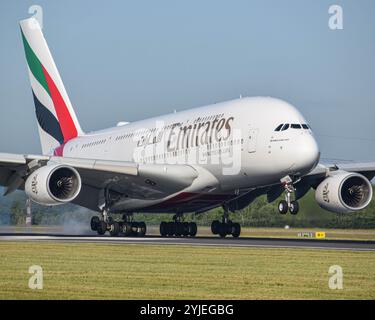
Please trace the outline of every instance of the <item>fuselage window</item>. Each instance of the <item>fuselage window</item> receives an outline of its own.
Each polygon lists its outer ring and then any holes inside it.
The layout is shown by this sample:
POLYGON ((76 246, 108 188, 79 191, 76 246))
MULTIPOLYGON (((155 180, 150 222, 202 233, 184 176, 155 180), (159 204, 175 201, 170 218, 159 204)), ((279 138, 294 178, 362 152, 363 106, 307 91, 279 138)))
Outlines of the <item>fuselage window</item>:
POLYGON ((276 131, 280 131, 283 126, 283 124, 281 124, 274 130, 276 131))
POLYGON ((282 126, 282 131, 288 130, 290 125, 288 124, 284 124, 283 128, 282 126))

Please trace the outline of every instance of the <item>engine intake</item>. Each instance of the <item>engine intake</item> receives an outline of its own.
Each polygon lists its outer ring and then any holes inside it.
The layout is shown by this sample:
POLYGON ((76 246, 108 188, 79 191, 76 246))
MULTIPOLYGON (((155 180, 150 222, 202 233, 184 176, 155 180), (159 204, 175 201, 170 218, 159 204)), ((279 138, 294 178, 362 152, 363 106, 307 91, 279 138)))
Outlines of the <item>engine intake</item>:
POLYGON ((78 195, 81 189, 81 179, 79 173, 72 167, 60 165, 48 165, 34 171, 27 179, 25 183, 25 192, 33 201, 43 205, 55 205, 73 201, 78 195))
POLYGON ((335 171, 321 183, 316 190, 315 197, 319 205, 324 209, 338 213, 346 213, 355 212, 366 208, 372 199, 373 191, 371 183, 367 178, 360 174, 356 173, 351 173, 343 171, 335 171))
POLYGON ((353 176, 346 179, 342 185, 341 192, 341 198, 344 203, 349 207, 354 208, 361 208, 366 205, 368 201, 371 188, 367 181, 360 177, 356 176, 353 176))

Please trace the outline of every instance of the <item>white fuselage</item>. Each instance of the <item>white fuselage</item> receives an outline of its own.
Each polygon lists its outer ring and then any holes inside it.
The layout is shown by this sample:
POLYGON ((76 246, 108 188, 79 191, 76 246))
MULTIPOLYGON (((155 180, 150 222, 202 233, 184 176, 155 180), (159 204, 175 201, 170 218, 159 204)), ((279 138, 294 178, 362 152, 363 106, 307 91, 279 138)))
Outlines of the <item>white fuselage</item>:
MULTIPOLYGON (((202 182, 182 192, 191 194, 202 194, 206 193, 235 195, 244 190, 280 183, 280 179, 288 175, 300 177, 310 172, 319 162, 319 150, 310 128, 301 114, 290 104, 278 99, 262 97, 235 99, 234 100, 135 122, 100 131, 89 133, 71 140, 63 146, 63 156, 67 157, 127 161, 133 161, 139 163, 149 163, 188 164, 201 171, 201 178, 213 182, 202 187, 202 182), (288 124, 290 128, 282 130, 280 124, 288 124)), ((138 204, 136 208, 117 208, 120 209, 139 209, 154 206, 158 201, 150 203, 138 204)), ((168 200, 163 198, 159 203, 168 200)))

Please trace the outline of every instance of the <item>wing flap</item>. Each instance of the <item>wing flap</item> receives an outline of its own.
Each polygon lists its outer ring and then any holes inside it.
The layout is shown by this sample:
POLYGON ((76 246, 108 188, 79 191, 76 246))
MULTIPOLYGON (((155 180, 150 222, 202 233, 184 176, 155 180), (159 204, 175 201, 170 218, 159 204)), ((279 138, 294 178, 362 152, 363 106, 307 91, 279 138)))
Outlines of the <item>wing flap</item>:
POLYGON ((0 166, 6 166, 19 165, 26 164, 26 159, 24 155, 18 154, 0 153, 0 166))

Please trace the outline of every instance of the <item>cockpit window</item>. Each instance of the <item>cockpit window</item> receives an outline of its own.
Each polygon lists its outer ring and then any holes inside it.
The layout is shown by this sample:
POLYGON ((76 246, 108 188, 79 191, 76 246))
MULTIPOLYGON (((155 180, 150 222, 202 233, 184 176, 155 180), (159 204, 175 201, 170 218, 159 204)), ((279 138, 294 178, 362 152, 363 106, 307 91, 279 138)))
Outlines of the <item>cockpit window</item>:
POLYGON ((294 129, 301 129, 301 125, 299 124, 291 124, 291 128, 294 129))
POLYGON ((283 124, 281 124, 274 130, 276 131, 280 131, 283 126, 283 124))
POLYGON ((285 131, 289 129, 289 128, 296 129, 303 129, 308 130, 312 128, 307 124, 281 124, 274 130, 278 132, 281 131, 285 131))

